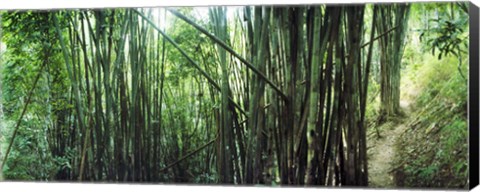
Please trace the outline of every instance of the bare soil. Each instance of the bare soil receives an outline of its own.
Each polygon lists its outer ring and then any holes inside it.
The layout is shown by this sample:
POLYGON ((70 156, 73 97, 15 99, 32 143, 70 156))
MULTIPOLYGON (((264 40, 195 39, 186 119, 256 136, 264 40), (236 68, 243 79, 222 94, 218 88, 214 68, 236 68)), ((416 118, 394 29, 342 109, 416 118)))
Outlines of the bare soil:
POLYGON ((408 117, 408 114, 410 114, 410 103, 407 101, 401 101, 400 106, 407 116, 402 118, 400 122, 396 122, 390 121, 385 123, 379 127, 381 137, 377 138, 376 134, 372 134, 367 140, 368 156, 369 186, 376 188, 392 188, 396 187, 392 170, 394 166, 393 163, 396 156, 396 149, 395 144, 398 139, 407 127, 406 125, 408 117))

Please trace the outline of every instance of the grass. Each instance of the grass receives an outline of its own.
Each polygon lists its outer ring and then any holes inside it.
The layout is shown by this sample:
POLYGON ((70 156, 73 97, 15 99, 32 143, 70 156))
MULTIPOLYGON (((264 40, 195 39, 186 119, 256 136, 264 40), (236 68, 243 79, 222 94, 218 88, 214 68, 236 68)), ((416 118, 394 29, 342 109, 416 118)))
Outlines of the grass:
MULTIPOLYGON (((414 111, 410 116, 407 130, 397 144, 399 153, 396 159, 397 168, 397 184, 401 187, 464 188, 468 187, 468 177, 467 114, 467 86, 457 70, 457 60, 451 56, 438 61, 429 54, 420 63, 408 65, 404 72, 406 78, 402 85, 403 92, 402 97, 412 99, 414 103, 414 111)), ((462 69, 466 74, 467 69, 465 65, 462 69)))

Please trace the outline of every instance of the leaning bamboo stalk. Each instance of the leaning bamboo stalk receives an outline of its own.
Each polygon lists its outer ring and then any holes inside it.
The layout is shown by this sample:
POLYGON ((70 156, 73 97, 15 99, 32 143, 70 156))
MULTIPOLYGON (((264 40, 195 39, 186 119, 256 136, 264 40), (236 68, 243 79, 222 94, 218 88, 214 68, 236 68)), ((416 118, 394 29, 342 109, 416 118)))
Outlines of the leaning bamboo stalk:
MULTIPOLYGON (((206 35, 222 47, 227 51, 236 57, 250 69, 256 73, 258 75, 267 83, 278 93, 281 95, 284 100, 287 100, 287 96, 271 81, 267 78, 265 74, 258 69, 251 63, 245 59, 239 54, 237 53, 225 43, 221 40, 212 34, 210 33, 205 29, 194 22, 190 20, 180 13, 172 9, 166 9, 176 16, 193 26, 200 31, 206 35)), ((140 14, 137 10, 136 12, 140 14)), ((145 16, 140 15, 143 17, 145 16)))
POLYGON ((176 162, 171 163, 165 167, 160 170, 159 171, 159 172, 163 172, 167 170, 176 165, 182 161, 188 158, 197 153, 203 149, 207 147, 216 141, 218 136, 211 140, 207 143, 198 148, 184 156, 175 161, 176 162))
MULTIPOLYGON (((370 41, 366 43, 365 43, 360 47, 362 48, 366 47, 368 45, 373 44, 371 43, 383 37, 388 34, 394 30, 398 27, 398 25, 394 27, 393 27, 379 35, 372 39, 370 39, 370 41)), ((377 19, 372 19, 375 20, 377 19)))
POLYGON ((7 148, 7 150, 3 159, 3 161, 0 167, 0 172, 2 171, 7 159, 8 159, 9 154, 14 141, 19 128, 21 122, 31 100, 33 92, 35 88, 42 73, 43 69, 46 65, 46 63, 43 63, 36 77, 33 85, 30 89, 28 96, 21 114, 19 118, 18 119, 11 138, 9 144, 7 148))
MULTIPOLYGON (((138 11, 136 10, 132 10, 135 12, 151 25, 168 41, 189 61, 205 78, 207 78, 208 82, 212 84, 217 90, 221 90, 220 86, 201 68, 199 64, 189 57, 187 53, 170 37, 162 30, 158 27, 149 19, 144 15, 138 11)), ((229 99, 240 112, 245 115, 246 114, 244 110, 236 103, 235 103, 233 99, 229 97, 229 99)))

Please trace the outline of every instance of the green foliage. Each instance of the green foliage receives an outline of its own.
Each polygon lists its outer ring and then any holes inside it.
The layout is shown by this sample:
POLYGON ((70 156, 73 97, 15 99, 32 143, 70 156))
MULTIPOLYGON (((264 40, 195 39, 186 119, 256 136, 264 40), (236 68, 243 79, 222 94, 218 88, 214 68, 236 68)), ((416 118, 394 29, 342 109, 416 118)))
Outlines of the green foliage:
POLYGON ((465 52, 468 47, 468 14, 459 7, 453 4, 437 4, 436 9, 436 17, 428 19, 428 28, 421 29, 420 41, 425 41, 426 47, 427 49, 431 49, 433 55, 438 54, 438 60, 445 56, 452 54, 459 57, 460 52, 465 52))
POLYGON ((434 113, 438 116, 443 113, 449 114, 446 116, 455 116, 451 122, 447 117, 440 118, 430 117, 430 119, 422 119, 417 123, 413 122, 412 130, 407 133, 402 141, 400 149, 402 156, 408 156, 411 158, 405 158, 401 164, 404 164, 405 180, 405 186, 412 187, 435 187, 462 188, 466 187, 468 176, 468 172, 467 165, 468 161, 467 132, 466 119, 456 116, 447 110, 440 110, 434 113), (427 133, 423 132, 424 123, 436 121, 433 125, 432 130, 427 133))
MULTIPOLYGON (((415 96, 415 107, 418 111, 411 116, 415 117, 408 125, 410 127, 399 142, 402 159, 399 163, 404 165, 405 179, 405 186, 412 187, 437 187, 460 188, 466 187, 467 176, 468 172, 467 167, 468 157, 467 139, 468 134, 467 129, 467 85, 460 74, 457 70, 457 59, 451 56, 444 57, 440 60, 429 54, 424 54, 422 59, 417 62, 410 65, 405 69, 408 79, 414 83, 404 89, 410 92, 418 92, 415 96)), ((465 73, 468 67, 464 66, 460 69, 465 73)))
POLYGON ((429 44, 433 55, 435 55, 435 51, 438 50, 438 59, 440 59, 444 56, 450 54, 457 55, 461 45, 462 46, 467 47, 467 38, 464 32, 464 27, 468 21, 468 18, 462 17, 453 21, 449 20, 439 19, 432 19, 431 21, 435 22, 435 26, 437 27, 423 31, 420 36, 420 40, 423 40, 423 36, 428 36, 426 39, 426 43, 429 44))
MULTIPOLYGON (((4 168, 4 175, 6 180, 52 180, 57 170, 58 165, 51 153, 47 139, 48 128, 53 118, 52 111, 63 110, 68 107, 66 97, 57 95, 64 95, 67 83, 63 69, 59 62, 58 49, 54 46, 56 42, 52 37, 53 33, 48 22, 49 14, 45 13, 25 12, 4 13, 2 25, 5 33, 2 40, 8 45, 3 60, 5 64, 2 71, 3 91, 3 101, 5 114, 4 127, 11 132, 15 126, 21 112, 26 104, 27 96, 32 88, 35 77, 40 74, 39 82, 33 91, 32 98, 25 115, 22 120, 10 154, 4 168), (39 70, 44 63, 48 63, 43 72, 39 70), (50 103, 51 96, 47 93, 52 93, 54 102, 50 103)), ((5 135, 5 141, 10 141, 12 132, 5 135)))
POLYGON ((407 64, 402 74, 403 81, 402 85, 403 97, 414 101, 414 108, 416 112, 411 115, 413 117, 408 124, 409 128, 403 135, 402 139, 398 141, 401 160, 397 163, 402 165, 404 174, 403 179, 404 186, 411 187, 434 187, 465 188, 467 181, 467 157, 468 153, 467 142, 467 83, 462 75, 467 73, 468 65, 462 65, 462 58, 467 58, 466 52, 468 40, 468 16, 459 4, 444 4, 427 3, 414 5, 413 10, 414 20, 412 24, 419 30, 414 30, 410 38, 413 43, 406 46, 404 60, 407 64), (420 37, 420 42, 416 42, 416 37, 420 37))
MULTIPOLYGON (((450 154, 456 154, 462 150, 467 150, 465 149, 459 148, 459 146, 464 147, 465 147, 465 143, 467 140, 467 123, 464 118, 463 120, 461 117, 455 116, 450 124, 446 125, 441 131, 441 135, 442 134, 446 136, 441 138, 441 142, 444 143, 445 149, 445 151, 450 152, 452 153, 450 154)), ((448 154, 446 154, 445 158, 450 161, 455 159, 454 158, 448 154)))
POLYGON ((376 101, 380 94, 380 85, 377 83, 372 79, 371 78, 368 88, 368 94, 366 108, 366 119, 369 120, 369 119, 372 120, 376 118, 378 114, 379 108, 380 107, 379 102, 376 101))
MULTIPOLYGON (((42 129, 40 121, 42 120, 35 117, 30 117, 23 121, 23 126, 20 127, 17 137, 14 143, 15 148, 13 149, 8 158, 3 171, 4 176, 6 180, 52 180, 57 170, 57 165, 53 162, 53 158, 50 153, 47 141, 45 139, 45 135, 46 131, 42 129)), ((11 133, 5 136, 8 141, 11 137, 11 133)), ((5 126, 9 127, 14 123, 10 123, 5 126)))
MULTIPOLYGON (((254 159, 259 154, 257 169, 270 158, 265 152, 271 153, 277 164, 275 168, 269 168, 275 184, 280 183, 280 175, 290 169, 286 162, 297 162, 292 152, 306 146, 304 159, 315 154, 308 145, 298 144, 297 134, 303 133, 287 127, 299 128, 303 112, 294 107, 290 110, 270 87, 259 89, 253 72, 228 54, 225 59, 229 61, 221 73, 218 59, 223 58, 208 37, 178 18, 168 22, 165 32, 215 81, 224 80, 223 98, 231 97, 235 103, 253 112, 265 110, 258 122, 262 129, 255 136, 248 124, 256 125, 252 118, 236 114, 229 104, 220 105, 220 95, 176 48, 166 42, 165 65, 161 64, 162 38, 133 12, 121 10, 84 10, 80 11, 24 12, 10 12, 3 14, 4 40, 7 46, 2 74, 2 103, 5 107, 5 117, 1 122, 6 131, 5 142, 9 140, 36 76, 40 75, 39 82, 33 91, 33 97, 21 122, 12 150, 3 171, 6 180, 42 180, 77 179, 82 171, 85 180, 124 180, 116 170, 138 168, 135 178, 125 178, 130 181, 145 180, 205 183, 217 183, 221 181, 218 166, 221 143, 216 142, 184 160, 178 161, 217 136, 223 111, 231 114, 233 135, 229 137, 236 148, 232 154, 241 155, 239 151, 252 151, 246 159, 254 159), (59 19, 58 35, 53 28, 53 14, 59 19), (63 51, 58 41, 60 35, 65 40, 63 51), (147 175, 174 163, 171 168, 147 175), (258 106, 248 106, 249 101, 259 102, 258 106), (258 150, 253 150, 252 143, 259 143, 258 150), (299 117, 284 119, 285 114, 299 117), (66 62, 71 62, 68 76, 66 62), (262 90, 252 95, 250 90, 262 90), (85 168, 81 168, 81 161, 85 160, 85 168), (72 82, 79 87, 72 88, 72 82)), ((456 175, 451 182, 463 182, 467 175, 466 146, 466 84, 456 71, 458 59, 452 56, 465 56, 461 50, 466 48, 466 18, 463 13, 455 12, 454 20, 450 21, 447 14, 426 22, 433 26, 422 31, 422 42, 436 54, 440 50, 441 57, 432 56, 416 44, 407 44, 404 56, 404 77, 417 86, 405 86, 416 90, 417 124, 412 123, 412 142, 406 142, 405 170, 412 185, 425 186, 454 185, 445 181, 448 174, 456 175)), ((295 107, 303 103, 304 83, 292 87, 290 78, 312 84, 306 70, 309 43, 305 43, 313 32, 307 18, 308 10, 275 8, 274 12, 256 13, 255 19, 240 16, 227 28, 223 39, 248 60, 257 59, 254 64, 265 67, 265 75, 284 92, 295 98, 295 107), (248 40, 247 31, 255 31, 256 41, 248 40), (298 63, 293 60, 293 48, 298 49, 298 63), (259 25, 271 31, 259 33, 259 25), (248 28, 247 23, 255 23, 253 30, 248 28), (306 27, 292 26, 298 22, 306 27)), ((313 74, 333 78, 335 85, 329 85, 322 80, 322 88, 335 86, 330 109, 330 123, 342 120, 340 109, 356 109, 356 104, 349 105, 347 101, 358 102, 349 95, 345 76, 356 71, 363 75, 364 71, 349 62, 338 76, 324 69, 313 74)), ((371 120, 377 116, 380 87, 376 73, 380 72, 377 43, 374 49, 371 75, 367 92, 366 119, 371 120)), ((335 57, 348 56, 340 50, 346 49, 350 55, 351 36, 363 37, 362 43, 369 35, 371 29, 362 29, 367 35, 347 31, 340 33, 341 47, 333 47, 335 57)), ((187 7, 177 10, 210 31, 214 31, 212 21, 194 16, 194 8, 187 7)), ((246 165, 235 156, 234 178, 238 181, 238 176, 246 177, 246 165)), ((364 15, 352 19, 353 8, 346 11, 348 24, 372 19, 370 9, 364 15)), ((452 8, 441 6, 438 13, 449 13, 452 8)), ((333 72, 338 72, 340 59, 335 59, 333 72)), ((353 121, 338 126, 351 128, 356 126, 353 121)), ((336 8, 331 10, 320 7, 322 14, 335 12, 336 8)), ((325 21, 325 25, 331 24, 331 14, 325 21)), ((327 66, 327 56, 320 63, 327 66)), ((464 73, 468 67, 464 65, 460 69, 464 73)), ((333 166, 326 157, 326 165, 333 166)), ((438 9, 429 5, 425 9, 438 9)), ((325 129, 325 135, 333 131, 325 129)), ((302 174, 297 169, 294 174, 302 174)), ((414 11, 423 11, 417 7, 414 11)), ((410 36, 408 42, 415 37, 410 36)))
POLYGON ((200 176, 195 178, 194 182, 197 183, 214 183, 216 179, 215 175, 207 174, 209 173, 203 173, 205 174, 200 174, 200 176))
MULTIPOLYGON (((170 29, 167 34, 172 37, 175 42, 179 44, 182 49, 191 57, 197 61, 202 61, 201 55, 208 55, 211 57, 215 54, 211 50, 210 45, 206 44, 208 42, 205 36, 200 32, 185 22, 178 19, 174 19, 173 25, 170 29), (198 54, 204 52, 202 51, 211 52, 206 54, 198 54)), ((169 45, 167 51, 167 62, 171 65, 168 65, 166 78, 176 86, 178 86, 179 80, 183 79, 192 74, 195 74, 196 70, 189 62, 186 58, 182 56, 180 52, 172 47, 169 45)), ((188 16, 193 14, 192 8, 183 8, 178 11, 188 16)), ((216 64, 213 62, 206 62, 202 63, 200 62, 201 65, 209 65, 213 66, 216 64)), ((197 22, 202 23, 202 20, 196 20, 197 22)), ((213 61, 213 59, 209 61, 213 61)))
MULTIPOLYGON (((429 106, 433 105, 432 101, 441 101, 440 104, 445 104, 451 107, 466 107, 467 89, 467 85, 457 70, 457 66, 458 60, 451 56, 446 57, 440 60, 438 60, 431 55, 426 54, 423 58, 416 60, 416 62, 410 65, 405 69, 404 76, 411 83, 404 84, 402 90, 405 90, 405 93, 414 93, 413 97, 415 98, 417 108, 418 107, 429 106), (423 90, 420 94, 419 90, 423 90)), ((462 73, 466 73, 467 69, 466 65, 461 66, 462 73)))

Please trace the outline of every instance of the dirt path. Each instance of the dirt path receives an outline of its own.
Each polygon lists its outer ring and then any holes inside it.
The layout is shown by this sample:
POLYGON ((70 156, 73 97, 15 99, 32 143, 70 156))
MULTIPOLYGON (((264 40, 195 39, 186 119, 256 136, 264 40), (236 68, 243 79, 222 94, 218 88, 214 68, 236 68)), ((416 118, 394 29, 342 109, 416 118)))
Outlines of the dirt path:
MULTIPOLYGON (((377 140, 376 134, 371 135, 367 140, 368 151, 369 177, 369 187, 387 188, 391 188, 395 187, 394 179, 392 173, 389 172, 392 168, 392 163, 394 159, 396 151, 394 145, 401 133, 405 130, 406 126, 406 121, 404 120, 409 117, 405 117, 402 122, 396 124, 392 122, 388 122, 380 127, 379 126, 381 138, 377 140)), ((401 101, 401 106, 408 116, 410 111, 409 102, 405 101, 401 101)))

